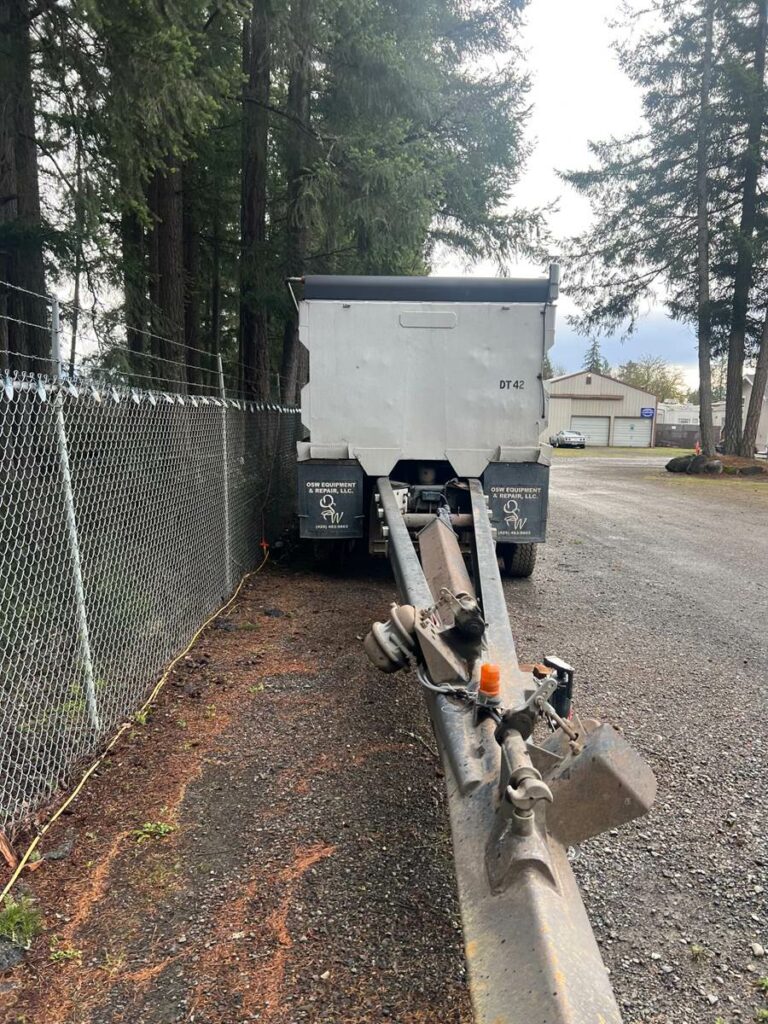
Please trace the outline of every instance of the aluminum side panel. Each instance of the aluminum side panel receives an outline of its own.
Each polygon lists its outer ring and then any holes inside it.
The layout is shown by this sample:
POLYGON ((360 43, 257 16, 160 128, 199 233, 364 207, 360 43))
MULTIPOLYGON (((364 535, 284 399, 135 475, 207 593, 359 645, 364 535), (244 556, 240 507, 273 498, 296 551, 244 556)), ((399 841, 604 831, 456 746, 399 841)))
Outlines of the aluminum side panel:
POLYGON ((543 357, 551 327, 551 313, 545 318, 545 306, 534 304, 501 304, 306 301, 302 304, 301 337, 310 351, 310 382, 302 398, 303 416, 314 444, 347 444, 350 452, 395 451, 398 459, 448 459, 465 474, 479 473, 499 449, 534 447, 545 424, 541 382, 543 357))

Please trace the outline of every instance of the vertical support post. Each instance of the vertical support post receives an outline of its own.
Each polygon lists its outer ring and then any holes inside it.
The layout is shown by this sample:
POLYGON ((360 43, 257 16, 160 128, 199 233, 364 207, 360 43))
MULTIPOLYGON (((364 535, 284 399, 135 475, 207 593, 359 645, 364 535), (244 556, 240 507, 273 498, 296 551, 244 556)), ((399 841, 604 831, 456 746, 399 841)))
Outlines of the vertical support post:
POLYGON ((52 376, 55 380, 59 380, 62 376, 61 367, 61 341, 60 308, 59 301, 56 296, 50 296, 51 312, 51 361, 52 367, 51 372, 52 376))
MULTIPOLYGON (((79 543, 63 409, 64 394, 59 390, 56 396, 56 427, 57 447, 63 485, 68 546, 72 568, 75 593, 78 630, 85 680, 85 693, 89 719, 95 732, 100 733, 100 723, 97 707, 92 657, 88 627, 79 543)), ((55 352, 51 355, 55 360, 55 352)))
POLYGON ((225 575, 225 583, 227 596, 231 593, 233 588, 232 573, 231 541, 230 506, 228 450, 227 410, 226 403, 226 393, 221 355, 217 352, 217 359, 220 393, 223 402, 222 411, 223 466, 224 518, 225 575))

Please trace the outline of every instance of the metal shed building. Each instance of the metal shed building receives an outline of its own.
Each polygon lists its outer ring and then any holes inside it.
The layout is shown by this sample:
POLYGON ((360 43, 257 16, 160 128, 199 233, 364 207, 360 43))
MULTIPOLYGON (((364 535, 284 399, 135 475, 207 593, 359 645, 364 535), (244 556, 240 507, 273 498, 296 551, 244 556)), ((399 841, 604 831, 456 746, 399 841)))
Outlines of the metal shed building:
POLYGON ((553 378, 545 383, 549 398, 549 428, 541 437, 544 441, 561 430, 576 430, 586 435, 588 446, 652 447, 654 443, 655 426, 657 411, 657 398, 652 394, 605 375, 588 371, 574 373, 553 378))

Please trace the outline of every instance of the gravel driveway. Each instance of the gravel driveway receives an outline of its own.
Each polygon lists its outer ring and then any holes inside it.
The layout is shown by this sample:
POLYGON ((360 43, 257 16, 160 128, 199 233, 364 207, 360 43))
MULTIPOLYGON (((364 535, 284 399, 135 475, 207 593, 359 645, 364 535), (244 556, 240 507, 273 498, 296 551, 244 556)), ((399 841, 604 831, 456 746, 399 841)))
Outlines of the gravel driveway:
MULTIPOLYGON (((44 913, 45 929, 26 961, 0 978, 0 1021, 16 1024, 408 1024, 470 1024, 442 780, 422 702, 408 676, 381 677, 367 665, 359 641, 373 618, 384 616, 396 590, 385 569, 350 578, 324 577, 292 564, 268 570, 249 583, 226 618, 207 631, 165 690, 147 726, 132 730, 45 842, 70 851, 28 877, 26 883, 44 913), (166 837, 139 842, 135 830, 154 821, 172 824, 166 837)), ((556 652, 576 665, 578 709, 620 725, 658 772, 659 802, 650 817, 573 850, 576 870, 627 1024, 707 1024, 753 1020, 766 1003, 756 987, 768 964, 758 953, 768 942, 766 815, 766 700, 768 601, 768 485, 667 476, 658 458, 558 460, 553 468, 550 536, 533 579, 506 585, 521 661, 556 652)))
POLYGON ((768 945, 768 756, 768 487, 764 484, 672 477, 663 471, 664 459, 586 459, 554 463, 549 541, 542 550, 534 578, 506 586, 520 660, 555 652, 576 666, 578 709, 619 725, 653 765, 659 781, 658 803, 649 817, 575 850, 575 868, 626 1021, 653 1024, 752 1020, 766 1005, 755 983, 768 973, 768 961, 754 954, 768 945))

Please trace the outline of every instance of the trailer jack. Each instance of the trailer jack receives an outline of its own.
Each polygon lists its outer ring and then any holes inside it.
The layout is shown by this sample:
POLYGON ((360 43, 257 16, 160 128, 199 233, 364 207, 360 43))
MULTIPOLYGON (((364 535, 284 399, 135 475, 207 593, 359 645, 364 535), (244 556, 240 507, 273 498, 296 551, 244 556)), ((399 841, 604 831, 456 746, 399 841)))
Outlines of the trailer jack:
POLYGON ((568 860, 568 847, 645 814, 654 802, 657 783, 649 767, 613 727, 572 715, 573 669, 559 658, 549 657, 531 673, 518 665, 485 497, 479 480, 468 480, 472 522, 471 577, 449 516, 435 514, 418 533, 416 550, 402 506, 388 478, 379 478, 375 498, 385 524, 388 552, 402 602, 392 606, 388 622, 374 624, 364 643, 375 666, 389 673, 413 664, 427 702, 445 771, 470 990, 476 1024, 620 1024, 620 1013, 568 860))

